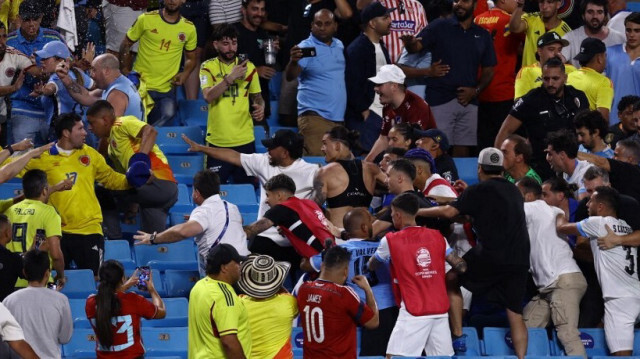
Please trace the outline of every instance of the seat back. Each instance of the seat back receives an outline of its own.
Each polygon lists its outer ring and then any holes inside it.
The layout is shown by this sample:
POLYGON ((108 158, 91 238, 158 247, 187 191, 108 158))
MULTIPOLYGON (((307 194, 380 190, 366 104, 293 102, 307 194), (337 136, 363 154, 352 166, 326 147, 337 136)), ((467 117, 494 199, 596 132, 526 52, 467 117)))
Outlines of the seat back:
POLYGON ((200 144, 204 142, 204 132, 200 126, 173 126, 169 127, 156 127, 157 132, 156 143, 165 155, 170 154, 188 154, 187 150, 190 146, 182 140, 181 135, 184 134, 192 140, 200 144))
POLYGON ((96 282, 92 271, 88 269, 79 269, 75 270, 66 270, 64 271, 66 279, 67 280, 64 287, 62 288, 61 293, 65 294, 69 298, 85 299, 90 295, 96 293, 96 282))
POLYGON ((188 340, 187 327, 167 327, 163 328, 147 327, 143 327, 141 331, 143 342, 146 350, 146 354, 150 356, 179 356, 182 358, 187 358, 187 352, 188 340))
MULTIPOLYGON (((504 328, 485 327, 483 331, 483 337, 485 350, 484 355, 488 355, 492 356, 499 355, 515 355, 510 329, 504 328)), ((550 355, 549 343, 546 330, 542 328, 528 328, 528 340, 527 355, 537 355, 546 356, 550 355)))
POLYGON ((199 171, 204 169, 204 157, 201 153, 196 155, 166 155, 167 159, 175 177, 179 184, 184 184, 189 186, 193 184, 193 176, 199 171))

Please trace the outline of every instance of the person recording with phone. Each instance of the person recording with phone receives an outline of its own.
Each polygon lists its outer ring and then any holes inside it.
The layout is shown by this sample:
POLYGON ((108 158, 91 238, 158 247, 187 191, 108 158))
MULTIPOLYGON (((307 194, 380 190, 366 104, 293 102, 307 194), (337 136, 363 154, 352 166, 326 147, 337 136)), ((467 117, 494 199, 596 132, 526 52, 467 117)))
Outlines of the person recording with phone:
MULTIPOLYGON (((259 122, 264 119, 265 102, 262 97, 258 73, 254 64, 246 59, 241 60, 237 55, 238 47, 238 31, 233 25, 223 24, 216 27, 213 36, 213 45, 218 53, 218 57, 205 61, 202 65, 200 71, 200 82, 205 101, 209 104, 206 140, 208 146, 220 148, 228 148, 238 152, 250 154, 256 152, 252 119, 259 122)), ((247 175, 242 167, 235 166, 227 162, 207 156, 206 167, 219 174, 222 183, 227 183, 231 177, 234 183, 252 183, 253 179, 247 175)))
POLYGON ((140 334, 141 330, 141 318, 150 319, 163 319, 166 315, 165 304, 154 287, 153 276, 149 267, 138 268, 129 279, 125 278, 123 265, 115 260, 107 260, 100 266, 98 292, 87 299, 85 310, 86 314, 96 335, 96 352, 97 358, 136 358, 143 357, 145 352, 140 334), (147 290, 151 296, 151 303, 139 294, 126 291, 135 285, 142 290, 147 290), (124 325, 129 325, 133 332, 128 330, 120 332, 124 325), (148 279, 140 278, 141 271, 148 279))
POLYGON ((297 121, 299 130, 304 137, 304 154, 310 156, 323 156, 321 149, 323 135, 337 125, 342 124, 346 107, 345 60, 343 43, 334 36, 337 30, 337 24, 334 14, 325 8, 315 13, 311 26, 311 33, 309 37, 301 42, 290 50, 290 60, 285 69, 285 75, 288 82, 298 78, 299 83, 297 96, 298 108, 298 117, 297 121))

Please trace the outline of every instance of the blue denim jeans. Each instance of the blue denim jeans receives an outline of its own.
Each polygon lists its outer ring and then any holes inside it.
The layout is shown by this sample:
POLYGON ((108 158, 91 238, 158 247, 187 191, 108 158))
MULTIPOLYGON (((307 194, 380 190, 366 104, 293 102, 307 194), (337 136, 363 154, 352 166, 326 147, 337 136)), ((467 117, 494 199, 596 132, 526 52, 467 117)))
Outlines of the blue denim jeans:
POLYGON ((151 111, 148 116, 147 121, 150 125, 157 126, 171 125, 171 123, 177 111, 177 105, 175 88, 172 88, 169 92, 164 93, 153 91, 147 91, 155 103, 151 111))
POLYGON ((34 118, 23 115, 13 115, 10 120, 10 135, 7 141, 10 144, 18 142, 26 138, 31 139, 36 147, 48 143, 49 131, 49 123, 46 119, 34 118))

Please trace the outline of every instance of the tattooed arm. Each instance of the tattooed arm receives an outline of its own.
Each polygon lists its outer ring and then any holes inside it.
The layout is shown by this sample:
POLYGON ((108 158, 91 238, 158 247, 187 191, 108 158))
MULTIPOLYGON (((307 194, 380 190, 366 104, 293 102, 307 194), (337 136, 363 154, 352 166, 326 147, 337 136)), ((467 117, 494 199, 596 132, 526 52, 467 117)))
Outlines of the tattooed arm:
POLYGON ((266 218, 263 218, 251 224, 252 225, 244 226, 243 228, 245 232, 248 239, 252 239, 257 235, 263 232, 274 225, 272 221, 266 218))
POLYGON ((122 42, 119 50, 120 66, 121 71, 125 76, 130 73, 132 68, 133 62, 133 55, 131 52, 131 47, 136 43, 131 40, 125 35, 122 42))
POLYGON ((90 106, 94 104, 99 98, 92 96, 88 90, 71 79, 68 75, 68 68, 59 65, 56 69, 56 73, 68 91, 68 92, 75 101, 84 106, 90 106))
POLYGON ((327 187, 324 178, 325 173, 326 169, 324 168, 320 168, 317 173, 315 179, 314 177, 313 186, 312 199, 320 206, 322 206, 326 200, 327 196, 327 187))
POLYGON ((446 260, 452 267, 457 273, 461 274, 466 272, 467 268, 467 264, 462 258, 458 257, 456 253, 453 250, 446 258, 446 260))
POLYGON ((264 115, 265 103, 261 93, 255 93, 249 95, 250 102, 252 105, 253 111, 251 112, 252 118, 259 122, 264 119, 264 115))

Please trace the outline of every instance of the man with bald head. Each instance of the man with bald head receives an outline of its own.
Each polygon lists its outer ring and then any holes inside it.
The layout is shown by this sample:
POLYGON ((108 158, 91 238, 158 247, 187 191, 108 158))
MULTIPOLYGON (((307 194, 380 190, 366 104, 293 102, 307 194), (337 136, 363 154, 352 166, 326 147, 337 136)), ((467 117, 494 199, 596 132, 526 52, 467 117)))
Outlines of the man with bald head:
MULTIPOLYGON (((362 331, 360 356, 382 356, 386 354, 386 346, 398 315, 398 309, 395 305, 391 285, 389 269, 386 265, 380 266, 374 271, 370 271, 367 267, 369 259, 375 252, 379 243, 373 239, 373 216, 364 208, 354 208, 345 214, 343 221, 345 227, 342 233, 342 239, 346 241, 338 245, 345 248, 351 253, 348 276, 345 283, 357 292, 361 300, 365 301, 365 292, 350 280, 357 275, 364 275, 368 280, 377 302, 380 316, 380 324, 377 329, 362 331)), ((300 266, 305 270, 320 272, 320 267, 322 263, 322 256, 319 254, 309 259, 309 266, 304 263, 300 266)))
POLYGON ((97 89, 102 90, 100 95, 100 91, 89 91, 79 84, 73 81, 68 75, 68 68, 60 66, 56 69, 56 72, 63 83, 74 100, 84 106, 90 106, 100 99, 108 101, 113 106, 116 117, 125 116, 134 116, 144 122, 145 117, 141 99, 136 86, 126 77, 120 72, 118 57, 108 53, 98 56, 93 60, 90 75, 95 82, 97 89))

